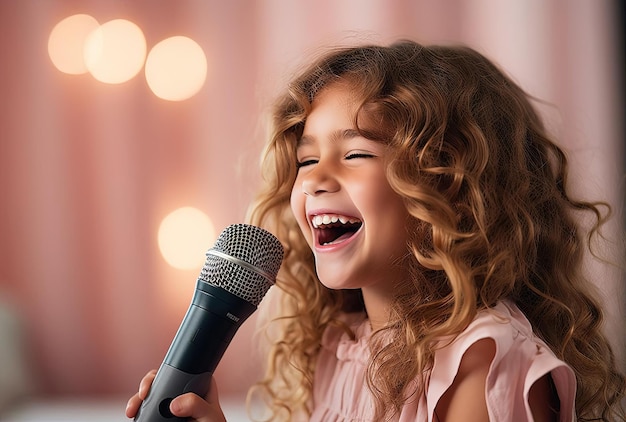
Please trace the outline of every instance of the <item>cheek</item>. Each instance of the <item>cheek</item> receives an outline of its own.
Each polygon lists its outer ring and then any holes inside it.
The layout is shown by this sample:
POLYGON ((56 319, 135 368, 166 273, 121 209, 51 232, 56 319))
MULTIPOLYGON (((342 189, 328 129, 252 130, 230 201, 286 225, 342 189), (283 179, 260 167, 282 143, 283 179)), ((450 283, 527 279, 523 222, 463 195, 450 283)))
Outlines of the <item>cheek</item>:
POLYGON ((370 205, 373 209, 378 210, 382 208, 395 210, 399 208, 404 208, 403 201, 401 197, 394 191, 388 183, 383 173, 376 173, 368 178, 363 177, 355 183, 356 188, 354 189, 355 195, 359 197, 363 202, 370 205))

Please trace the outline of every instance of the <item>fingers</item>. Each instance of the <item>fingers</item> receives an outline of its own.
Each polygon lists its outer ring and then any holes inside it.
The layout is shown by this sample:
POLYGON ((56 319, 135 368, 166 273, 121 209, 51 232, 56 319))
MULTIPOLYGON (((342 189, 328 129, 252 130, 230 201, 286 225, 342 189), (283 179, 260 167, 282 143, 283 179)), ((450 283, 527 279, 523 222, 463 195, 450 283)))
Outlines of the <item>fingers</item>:
POLYGON ((156 370, 152 370, 145 375, 141 380, 138 393, 132 396, 129 400, 126 407, 125 413, 128 418, 133 418, 136 414, 142 403, 145 399, 150 389, 150 387, 156 375, 156 370))
POLYGON ((141 399, 145 400, 147 396, 151 386, 156 376, 157 371, 155 370, 151 370, 151 371, 147 373, 141 381, 138 394, 141 399))
MULTIPOLYGON (((182 417, 190 417, 197 422, 226 422, 224 415, 219 404, 218 391, 215 380, 212 378, 209 390, 205 399, 204 399, 193 393, 186 393, 172 400, 170 406, 170 410, 175 416, 182 417)), ((139 391, 129 399, 125 413, 128 418, 134 418, 142 403, 146 398, 150 390, 150 388, 156 376, 157 370, 152 370, 145 375, 140 382, 139 391)))
POLYGON ((136 414, 138 410, 141 405, 142 401, 138 396, 138 394, 135 394, 135 395, 131 397, 127 404, 125 412, 126 417, 131 418, 135 417, 136 414))
POLYGON ((198 422, 227 422, 219 404, 216 382, 213 378, 206 399, 206 400, 193 393, 186 393, 174 399, 170 405, 170 410, 175 416, 182 417, 189 417, 198 422))

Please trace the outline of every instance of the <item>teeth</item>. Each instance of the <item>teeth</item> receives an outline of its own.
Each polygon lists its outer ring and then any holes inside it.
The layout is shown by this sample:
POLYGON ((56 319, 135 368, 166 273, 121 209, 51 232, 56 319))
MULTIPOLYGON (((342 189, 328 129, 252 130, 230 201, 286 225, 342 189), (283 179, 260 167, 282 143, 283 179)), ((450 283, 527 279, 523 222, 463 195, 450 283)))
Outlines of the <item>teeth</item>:
POLYGON ((352 218, 345 216, 341 215, 327 214, 317 215, 313 216, 312 221, 314 228, 318 228, 323 225, 333 224, 339 222, 342 224, 349 224, 347 223, 354 224, 360 222, 360 220, 356 218, 352 218))

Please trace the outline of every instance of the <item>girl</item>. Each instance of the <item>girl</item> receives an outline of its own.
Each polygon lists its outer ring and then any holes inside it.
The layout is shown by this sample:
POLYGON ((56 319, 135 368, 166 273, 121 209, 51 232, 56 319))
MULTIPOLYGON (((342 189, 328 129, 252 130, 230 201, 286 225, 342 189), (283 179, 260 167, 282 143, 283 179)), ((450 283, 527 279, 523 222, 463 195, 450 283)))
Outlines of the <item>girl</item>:
MULTIPOLYGON (((265 306, 269 347, 266 375, 252 390, 264 398, 271 412, 270 420, 353 421, 531 421, 614 420, 625 415, 620 405, 626 382, 618 370, 609 344, 601 332, 602 312, 581 269, 582 256, 608 215, 604 204, 578 201, 568 195, 566 156, 548 137, 527 95, 482 55, 466 47, 426 47, 407 40, 388 46, 352 47, 330 51, 303 70, 276 104, 264 163, 265 187, 252 210, 250 221, 275 233, 285 246, 285 261, 265 306), (587 213, 595 220, 587 234, 577 221, 587 213)), ((188 393, 171 402, 171 412, 203 422, 224 420, 214 385, 206 400, 188 393)), ((142 380, 140 391, 130 401, 126 415, 133 417, 154 376, 153 371, 142 380)))

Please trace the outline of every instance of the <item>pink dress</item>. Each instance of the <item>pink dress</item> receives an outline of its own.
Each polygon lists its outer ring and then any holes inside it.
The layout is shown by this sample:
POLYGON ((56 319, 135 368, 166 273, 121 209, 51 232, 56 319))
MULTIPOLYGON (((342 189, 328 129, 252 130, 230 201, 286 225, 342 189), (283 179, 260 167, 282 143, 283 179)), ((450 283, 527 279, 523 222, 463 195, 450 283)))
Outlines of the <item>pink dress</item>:
MULTIPOLYGON (((576 388, 575 376, 570 367, 556 357, 543 341, 533 335, 531 325, 519 309, 512 302, 503 301, 490 310, 479 313, 474 321, 452 343, 436 352, 433 369, 426 376, 427 382, 423 396, 410 399, 404 406, 396 420, 400 422, 425 422, 438 421, 433 412, 439 400, 452 383, 459 367, 462 356, 469 347, 480 339, 492 338, 496 345, 496 352, 487 377, 485 396, 490 420, 523 422, 533 420, 527 398, 530 387, 545 374, 550 373, 554 382, 560 402, 560 422, 571 422, 575 419, 574 403, 576 388)), ((369 322, 362 316, 350 315, 352 327, 357 336, 356 340, 351 340, 345 332, 337 328, 329 329, 324 335, 314 382, 313 401, 313 411, 310 421, 338 422, 357 421, 362 422, 373 421, 373 402, 365 380, 365 373, 369 355, 368 340, 372 331, 369 322)))

